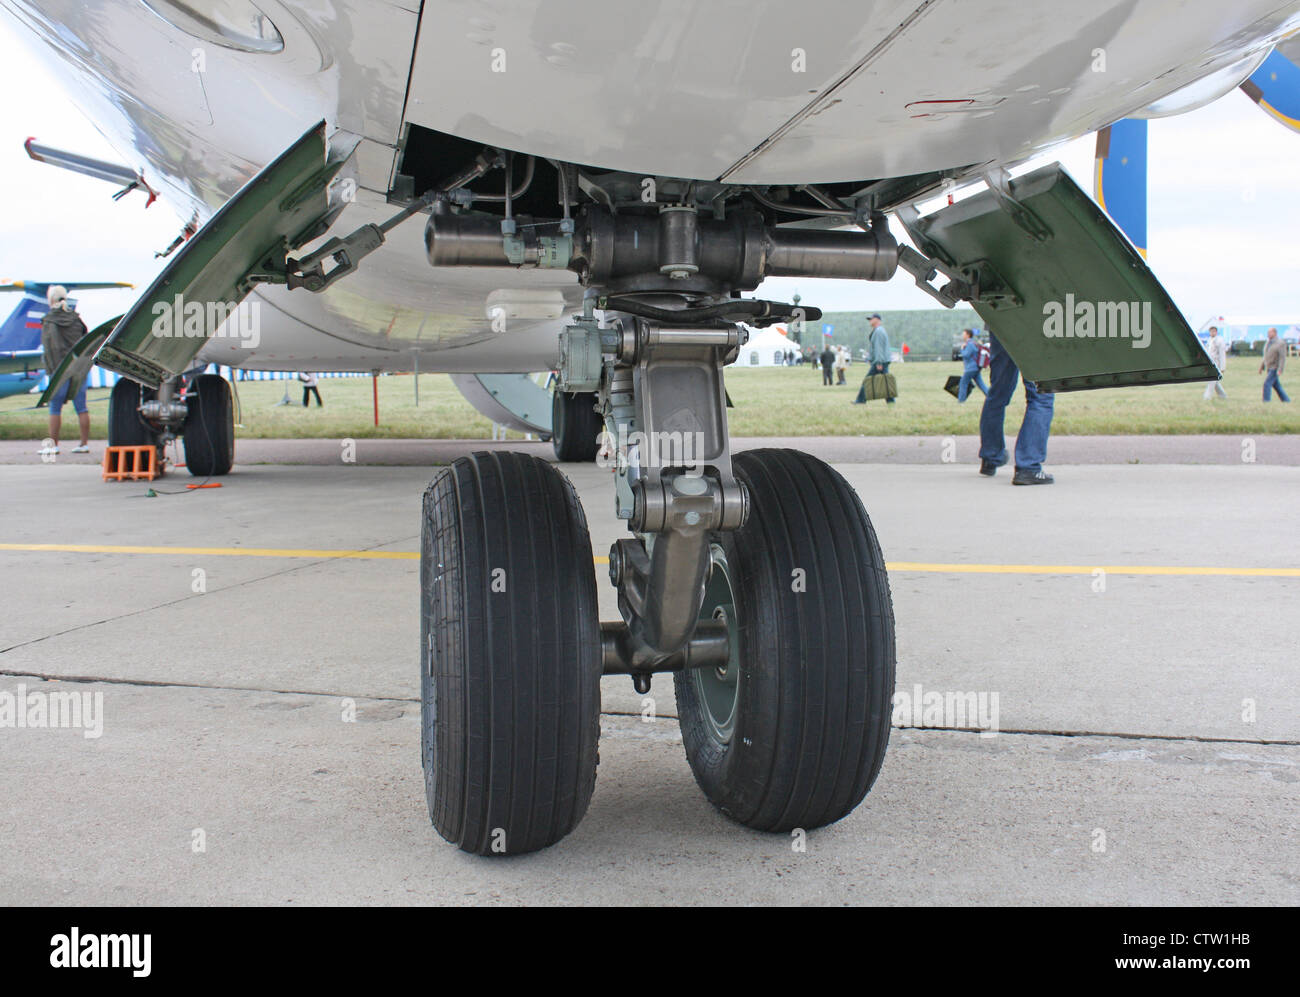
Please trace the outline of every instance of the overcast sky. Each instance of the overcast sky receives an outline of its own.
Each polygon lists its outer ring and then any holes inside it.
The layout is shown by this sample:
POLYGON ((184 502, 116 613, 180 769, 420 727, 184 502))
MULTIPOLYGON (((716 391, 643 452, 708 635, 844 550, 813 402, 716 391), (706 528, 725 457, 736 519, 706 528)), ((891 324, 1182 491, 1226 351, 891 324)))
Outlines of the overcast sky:
MULTIPOLYGON (((1236 90, 1211 106, 1183 116, 1150 122, 1149 263, 1195 329, 1216 315, 1258 316, 1274 322, 1300 323, 1300 188, 1300 137, 1264 114, 1236 90)), ((134 281, 142 291, 161 266, 152 254, 168 245, 180 230, 181 220, 161 201, 144 210, 145 196, 137 191, 113 203, 113 186, 29 160, 22 145, 29 135, 49 145, 107 159, 122 159, 66 99, 40 59, 34 58, 10 17, 0 12, 0 91, 6 95, 0 110, 0 189, 5 190, 0 279, 134 281)), ((787 299, 797 291, 806 303, 828 311, 933 307, 934 303, 901 274, 887 285, 825 280, 772 279, 759 290, 764 296, 787 299)), ((1082 187, 1091 192, 1093 135, 1062 146, 1042 162, 1060 159, 1082 187)), ((90 326, 124 310, 131 302, 131 292, 82 292, 79 307, 90 326)))

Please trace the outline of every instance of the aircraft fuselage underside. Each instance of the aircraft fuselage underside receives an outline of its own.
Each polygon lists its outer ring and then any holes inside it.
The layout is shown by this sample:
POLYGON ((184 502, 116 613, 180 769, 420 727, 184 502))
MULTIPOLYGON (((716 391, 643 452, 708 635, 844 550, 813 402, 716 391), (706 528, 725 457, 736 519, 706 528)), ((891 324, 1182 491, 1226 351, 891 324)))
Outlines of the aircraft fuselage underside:
MULTIPOLYGON (((869 5, 833 2, 699 5, 685 9, 580 0, 558 6, 519 2, 506 11, 475 4, 338 0, 310 9, 270 0, 261 5, 280 35, 280 50, 242 51, 187 34, 172 1, 105 0, 90 10, 78 0, 4 0, 20 22, 47 43, 46 52, 80 104, 123 155, 179 213, 202 222, 316 119, 361 137, 356 154, 356 199, 341 223, 347 226, 382 217, 399 188, 412 127, 476 144, 638 175, 782 187, 816 182, 842 193, 874 186, 882 201, 902 201, 949 179, 968 179, 1104 125, 1241 59, 1295 27, 1297 5, 1258 0, 1235 4, 1108 1, 1102 3, 904 0, 869 5)), ((262 369, 524 371, 552 367, 559 321, 523 316, 504 333, 493 327, 488 298, 540 292, 572 313, 581 292, 571 274, 504 270, 490 275, 448 268, 431 277, 416 227, 395 232, 364 269, 317 297, 262 287, 261 339, 213 341, 205 358, 262 369)), ((476 187, 500 191, 500 172, 476 187)), ((526 311, 547 315, 545 300, 526 311)))

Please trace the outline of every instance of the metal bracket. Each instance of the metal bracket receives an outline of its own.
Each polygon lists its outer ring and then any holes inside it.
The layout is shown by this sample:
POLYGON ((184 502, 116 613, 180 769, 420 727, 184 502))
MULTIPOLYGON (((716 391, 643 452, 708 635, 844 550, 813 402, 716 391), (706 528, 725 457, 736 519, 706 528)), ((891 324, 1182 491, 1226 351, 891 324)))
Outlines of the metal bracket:
POLYGON ((384 234, 377 225, 369 224, 360 228, 345 238, 332 238, 319 249, 302 260, 288 260, 287 286, 292 289, 301 287, 319 293, 341 278, 355 271, 360 260, 383 244, 384 234), (325 262, 332 259, 336 265, 328 272, 324 270, 325 262))
POLYGON ((908 246, 899 246, 899 266, 914 277, 916 285, 947 308, 952 308, 961 300, 976 300, 979 291, 954 270, 938 259, 927 257, 908 246), (938 274, 943 274, 949 281, 942 288, 936 287, 932 282, 938 274))
POLYGON ((982 259, 973 262, 963 270, 972 288, 972 300, 988 306, 996 310, 1021 307, 1024 303, 1012 286, 997 270, 989 260, 982 259))
MULTIPOLYGON (((1023 302, 1009 282, 986 260, 979 260, 957 271, 938 258, 926 255, 906 246, 899 248, 899 267, 914 276, 917 286, 949 309, 962 300, 986 304, 995 309, 1019 307, 1023 302), (949 280, 941 289, 931 282, 941 273, 949 280)), ((928 248, 928 243, 918 224, 921 215, 914 205, 897 208, 896 214, 914 242, 923 249, 928 248)))
POLYGON ((285 282, 290 289, 301 287, 316 293, 321 292, 343 277, 355 271, 362 259, 383 245, 387 233, 401 223, 429 206, 433 201, 434 193, 430 192, 413 202, 389 219, 379 224, 365 224, 346 237, 331 239, 317 250, 301 260, 287 259, 285 270, 285 282), (327 272, 324 268, 328 260, 333 260, 335 266, 327 272))
POLYGON ((1044 242, 1049 241, 1053 236, 1051 229, 1030 209, 1014 197, 1011 190, 1011 177, 1004 167, 997 167, 985 173, 983 178, 1001 208, 1009 214, 1015 223, 1033 239, 1044 242))

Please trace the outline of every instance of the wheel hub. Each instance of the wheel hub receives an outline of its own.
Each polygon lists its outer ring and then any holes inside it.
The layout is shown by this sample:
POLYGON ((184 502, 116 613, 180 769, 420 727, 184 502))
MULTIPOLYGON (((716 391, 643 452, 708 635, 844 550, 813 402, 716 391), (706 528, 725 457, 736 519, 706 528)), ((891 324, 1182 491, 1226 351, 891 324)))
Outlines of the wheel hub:
POLYGON ((726 665, 691 670, 691 677, 701 701, 705 706, 705 714, 714 737, 722 744, 729 743, 734 731, 739 689, 739 647, 737 618, 733 591, 725 552, 719 544, 712 544, 710 548, 710 571, 699 619, 721 621, 727 625, 730 652, 726 665))

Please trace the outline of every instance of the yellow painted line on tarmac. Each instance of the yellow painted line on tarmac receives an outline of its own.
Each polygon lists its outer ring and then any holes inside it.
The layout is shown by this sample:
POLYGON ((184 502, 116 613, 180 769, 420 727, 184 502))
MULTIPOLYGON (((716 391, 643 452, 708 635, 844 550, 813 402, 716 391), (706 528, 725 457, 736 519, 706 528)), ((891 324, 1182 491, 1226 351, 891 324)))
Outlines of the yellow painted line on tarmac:
MULTIPOLYGON (((1272 568, 1146 565, 1046 565, 910 562, 898 561, 885 564, 889 571, 954 574, 1090 575, 1099 569, 1108 574, 1169 576, 1250 577, 1300 577, 1300 568, 1272 568)), ((206 556, 266 557, 271 558, 390 560, 418 560, 419 552, 367 550, 229 547, 207 547, 65 544, 32 544, 0 543, 0 551, 206 556)), ((597 564, 608 564, 608 557, 598 556, 592 559, 597 564)))
POLYGON ((76 544, 22 544, 0 543, 0 550, 17 551, 128 554, 205 556, 231 556, 285 558, 336 559, 418 560, 419 552, 362 550, 219 547, 141 546, 92 545, 76 544))
POLYGON ((1244 576, 1267 577, 1300 577, 1300 568, 1242 568, 1199 566, 1121 565, 1048 565, 891 562, 886 565, 888 570, 901 572, 970 573, 1052 575, 1094 574, 1098 569, 1110 574, 1181 576, 1244 576))

